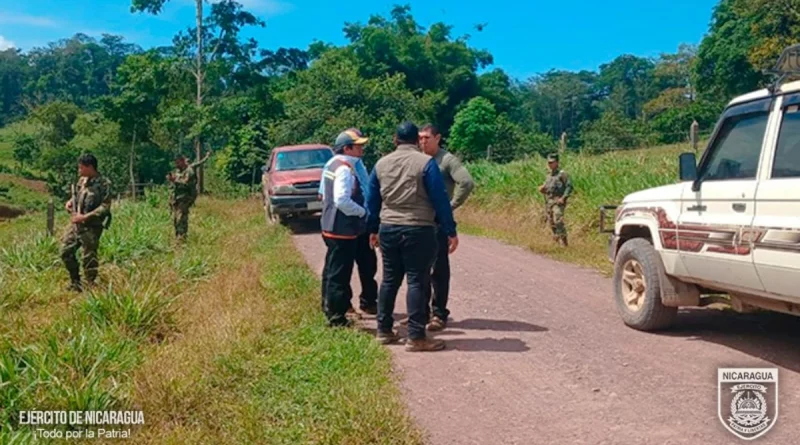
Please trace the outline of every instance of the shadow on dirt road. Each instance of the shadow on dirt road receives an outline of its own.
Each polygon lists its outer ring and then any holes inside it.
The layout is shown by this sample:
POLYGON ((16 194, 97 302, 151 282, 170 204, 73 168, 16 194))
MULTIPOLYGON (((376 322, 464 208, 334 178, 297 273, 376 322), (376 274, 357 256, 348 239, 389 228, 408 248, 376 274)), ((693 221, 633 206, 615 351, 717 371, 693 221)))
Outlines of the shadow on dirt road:
POLYGON ((298 235, 320 233, 321 231, 319 217, 308 217, 304 218, 292 219, 285 225, 294 235, 298 235))
POLYGON ((797 349, 800 344, 800 317, 768 312, 748 314, 698 309, 680 310, 675 326, 668 331, 656 334, 685 338, 692 341, 701 341, 721 345, 800 373, 800 354, 797 349))

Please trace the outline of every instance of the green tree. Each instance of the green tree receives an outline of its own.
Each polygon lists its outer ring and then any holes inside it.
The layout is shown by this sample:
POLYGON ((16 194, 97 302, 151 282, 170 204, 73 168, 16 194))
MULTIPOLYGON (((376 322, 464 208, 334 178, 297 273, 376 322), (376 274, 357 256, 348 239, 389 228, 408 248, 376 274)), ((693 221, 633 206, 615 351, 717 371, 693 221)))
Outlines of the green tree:
POLYGON ((623 55, 618 57, 611 62, 600 66, 600 71, 596 85, 601 95, 607 98, 604 109, 613 110, 631 119, 642 117, 642 111, 645 103, 652 99, 657 93, 653 75, 655 65, 651 60, 631 55, 623 55))
POLYGON ((26 165, 32 164, 39 154, 41 150, 41 141, 34 134, 22 132, 12 134, 13 159, 19 164, 20 171, 24 169, 26 165))
POLYGON ((154 52, 140 55, 132 55, 119 67, 113 88, 113 95, 106 98, 104 102, 104 112, 106 116, 119 124, 122 139, 130 141, 129 160, 128 169, 132 196, 136 198, 136 152, 137 142, 150 142, 150 127, 166 90, 169 86, 167 82, 168 76, 161 58, 154 52))
POLYGON ((422 98, 416 97, 406 86, 406 80, 404 74, 385 75, 375 78, 364 78, 357 72, 357 55, 349 48, 337 48, 326 52, 306 70, 298 73, 296 85, 277 95, 283 104, 284 114, 280 121, 271 126, 270 137, 276 145, 303 143, 321 143, 332 144, 338 132, 350 127, 357 127, 372 137, 365 158, 369 166, 381 154, 393 150, 392 136, 397 124, 407 118, 418 122, 433 120, 433 106, 422 98))
MULTIPOLYGON (((221 82, 220 72, 230 73, 232 67, 240 66, 243 62, 249 68, 249 57, 256 47, 256 42, 252 39, 244 44, 239 41, 239 33, 242 27, 249 25, 265 25, 252 14, 242 10, 242 5, 232 0, 225 0, 212 4, 210 16, 207 21, 209 26, 204 26, 203 0, 196 0, 196 25, 185 33, 179 34, 174 40, 177 54, 184 60, 194 60, 189 66, 195 80, 195 102, 199 115, 203 115, 203 108, 207 77, 210 71, 213 75, 211 87, 215 90, 225 89, 226 85, 221 82)), ((167 0, 132 0, 132 11, 159 14, 167 0)), ((196 158, 200 160, 203 150, 201 137, 203 130, 195 131, 194 144, 196 158)), ((203 192, 203 166, 198 169, 198 190, 203 192)), ((248 70, 244 73, 248 75, 253 72, 248 70)), ((234 75, 234 80, 241 80, 234 75)))
POLYGON ((434 119, 446 134, 453 121, 457 108, 480 92, 477 70, 494 63, 491 54, 468 46, 466 36, 454 40, 451 35, 452 27, 440 22, 432 24, 426 31, 412 16, 410 6, 394 5, 388 17, 372 15, 366 25, 347 23, 343 31, 350 43, 348 47, 356 54, 358 71, 361 76, 368 79, 375 79, 402 74, 409 90, 435 108, 434 119))
POLYGON ((733 0, 721 0, 714 10, 711 27, 708 34, 700 44, 693 73, 694 82, 701 97, 714 102, 726 102, 735 96, 754 90, 766 80, 765 76, 754 67, 750 60, 751 49, 757 44, 758 36, 753 34, 753 28, 756 24, 758 17, 754 15, 743 15, 738 13, 733 0))
POLYGON ((546 73, 535 76, 519 89, 521 107, 519 121, 529 127, 540 126, 540 130, 548 134, 551 138, 556 139, 560 138, 562 133, 577 134, 582 123, 595 119, 598 114, 596 103, 601 98, 596 90, 597 74, 587 71, 575 72, 550 70, 546 73))
POLYGON ((482 158, 486 156, 488 146, 494 141, 497 133, 497 114, 494 106, 488 99, 481 97, 475 97, 469 101, 465 107, 456 114, 455 121, 450 135, 449 146, 454 152, 459 154, 466 160, 473 160, 482 158))
POLYGON ((11 48, 0 52, 0 127, 25 113, 24 112, 23 102, 24 94, 24 88, 29 75, 29 68, 27 64, 27 58, 19 49, 11 48))

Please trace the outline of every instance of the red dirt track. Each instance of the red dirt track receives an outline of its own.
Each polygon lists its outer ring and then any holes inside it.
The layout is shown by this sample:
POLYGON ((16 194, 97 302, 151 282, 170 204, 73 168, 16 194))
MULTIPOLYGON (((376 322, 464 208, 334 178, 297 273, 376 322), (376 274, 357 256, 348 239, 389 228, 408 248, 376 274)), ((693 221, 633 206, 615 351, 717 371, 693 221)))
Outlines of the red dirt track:
MULTIPOLYGON (((723 427, 717 411, 717 367, 779 367, 779 407, 777 424, 755 443, 798 444, 800 435, 800 318, 773 314, 746 315, 722 313, 711 309, 682 310, 675 328, 663 333, 643 333, 624 327, 612 304, 611 281, 589 270, 543 258, 525 250, 482 238, 462 235, 459 249, 451 258, 452 273, 450 302, 451 318, 447 330, 434 335, 447 341, 447 350, 427 353, 407 353, 401 344, 389 345, 411 414, 426 433, 430 444, 593 444, 680 444, 703 445, 745 443, 723 427)), ((323 267, 325 247, 317 231, 295 228, 294 242, 317 274, 323 267)), ((395 320, 405 318, 405 287, 398 297, 395 320)), ((360 288, 354 267, 353 291, 356 299, 360 288)), ((363 324, 374 329, 374 320, 369 318, 363 324)))

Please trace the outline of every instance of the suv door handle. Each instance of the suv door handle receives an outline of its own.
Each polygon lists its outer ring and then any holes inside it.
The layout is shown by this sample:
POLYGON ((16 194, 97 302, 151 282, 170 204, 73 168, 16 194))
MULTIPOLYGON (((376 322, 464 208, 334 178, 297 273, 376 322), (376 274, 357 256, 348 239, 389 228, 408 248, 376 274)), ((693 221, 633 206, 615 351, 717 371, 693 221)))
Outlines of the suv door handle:
POLYGON ((733 203, 732 206, 733 210, 737 212, 744 212, 746 209, 746 204, 744 203, 733 203))
POLYGON ((708 208, 704 205, 695 205, 693 206, 689 207, 688 206, 687 211, 706 211, 706 208, 708 208))

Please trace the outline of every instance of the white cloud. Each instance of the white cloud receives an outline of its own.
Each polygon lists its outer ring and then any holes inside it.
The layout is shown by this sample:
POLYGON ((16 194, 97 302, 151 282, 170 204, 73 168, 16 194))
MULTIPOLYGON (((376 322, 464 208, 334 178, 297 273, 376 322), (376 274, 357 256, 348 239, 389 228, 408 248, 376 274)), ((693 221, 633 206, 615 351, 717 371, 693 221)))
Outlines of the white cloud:
POLYGON ((15 47, 15 46, 14 42, 7 40, 1 35, 0 36, 0 51, 2 51, 15 47))
POLYGON ((0 24, 12 24, 39 27, 54 27, 58 26, 57 21, 47 17, 22 14, 0 12, 0 24))

